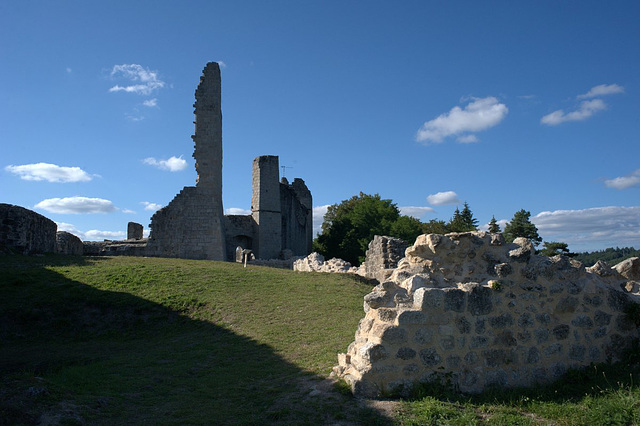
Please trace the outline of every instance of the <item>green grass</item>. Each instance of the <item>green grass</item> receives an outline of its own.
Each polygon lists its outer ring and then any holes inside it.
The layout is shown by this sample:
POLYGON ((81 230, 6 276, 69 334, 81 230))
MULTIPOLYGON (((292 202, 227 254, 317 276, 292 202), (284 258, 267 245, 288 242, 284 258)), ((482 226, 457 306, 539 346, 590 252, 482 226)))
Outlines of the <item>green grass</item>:
POLYGON ((543 388, 524 390, 498 390, 475 396, 461 395, 443 387, 427 386, 418 389, 413 399, 393 404, 384 414, 350 396, 343 382, 332 385, 325 380, 337 360, 336 353, 345 351, 363 314, 361 301, 372 285, 344 275, 306 273, 217 262, 125 257, 104 258, 0 256, 0 424, 298 424, 426 424, 559 425, 640 424, 639 351, 619 366, 598 366, 568 375, 562 382, 543 388))

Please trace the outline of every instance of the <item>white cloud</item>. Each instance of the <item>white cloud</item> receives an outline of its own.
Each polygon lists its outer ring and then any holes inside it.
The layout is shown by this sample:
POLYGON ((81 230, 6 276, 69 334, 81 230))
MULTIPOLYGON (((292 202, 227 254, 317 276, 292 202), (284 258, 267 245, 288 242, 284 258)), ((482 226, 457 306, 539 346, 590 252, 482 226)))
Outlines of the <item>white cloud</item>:
POLYGON ((466 134, 468 135, 463 135, 457 138, 457 141, 460 143, 475 143, 479 141, 479 139, 473 134, 466 134))
POLYGON ((36 164, 17 165, 19 166, 12 165, 6 166, 4 170, 17 175, 23 180, 40 181, 45 180, 49 182, 59 183, 80 182, 91 181, 93 177, 79 167, 67 167, 46 163, 34 163, 36 164))
POLYGON ((458 196, 454 191, 443 191, 445 192, 440 192, 433 194, 427 196, 427 201, 432 205, 452 205, 461 203, 458 196))
POLYGON ((149 99, 144 101, 143 104, 144 106, 149 107, 157 107, 157 98, 152 98, 154 99, 149 99))
POLYGON ((605 180, 605 184, 608 188, 612 188, 620 190, 636 186, 640 184, 640 168, 628 175, 614 178, 614 179, 605 180))
POLYGON ((51 213, 66 214, 104 213, 113 212, 117 210, 111 201, 103 199, 77 196, 74 197, 46 199, 34 205, 36 209, 41 209, 51 213))
POLYGON ((326 213, 330 205, 324 205, 320 206, 313 206, 313 233, 314 239, 322 230, 321 228, 324 220, 324 216, 326 213))
POLYGON ((145 158, 142 163, 154 166, 162 170, 166 170, 168 171, 175 172, 184 170, 187 166, 187 162, 181 157, 183 156, 177 157, 173 156, 166 160, 157 160, 152 157, 145 158))
POLYGON ((136 211, 135 211, 128 209, 121 209, 122 213, 129 214, 137 214, 136 211))
POLYGON ((588 119, 597 112, 606 109, 607 107, 606 103, 599 99, 595 99, 587 101, 583 101, 577 110, 566 113, 562 110, 558 110, 546 115, 541 118, 541 123, 544 124, 554 126, 565 122, 574 121, 582 121, 588 119))
POLYGON ((233 208, 229 208, 225 209, 225 214, 228 215, 251 215, 251 210, 246 210, 246 209, 231 207, 233 208))
POLYGON ((434 209, 430 207, 410 206, 399 207, 401 215, 409 216, 418 219, 422 217, 427 213, 433 213, 434 209))
POLYGON ((58 231, 65 231, 70 233, 78 237, 83 241, 101 241, 105 239, 114 240, 122 240, 126 238, 125 231, 113 231, 91 230, 84 232, 79 230, 72 224, 61 222, 56 222, 58 227, 58 231))
POLYGON ((604 84, 593 87, 585 94, 577 95, 577 99, 588 99, 596 97, 609 95, 613 94, 624 93, 625 89, 623 88, 625 87, 615 84, 606 85, 608 84, 604 84))
POLYGON ((223 69, 227 67, 226 63, 223 61, 217 61, 217 64, 218 62, 220 68, 223 69))
POLYGON ((144 210, 151 211, 155 212, 163 207, 162 205, 156 203, 152 203, 147 201, 144 201, 140 203, 143 205, 144 205, 144 210))
POLYGON ((123 231, 112 231, 94 230, 90 230, 84 233, 85 238, 83 239, 86 241, 98 241, 107 239, 108 240, 122 240, 126 238, 126 233, 123 231))
POLYGON ((140 65, 136 64, 124 64, 122 65, 115 65, 110 74, 112 78, 121 78, 137 84, 128 85, 124 86, 116 85, 109 89, 110 92, 117 92, 121 91, 129 93, 134 93, 142 95, 149 95, 154 91, 163 88, 166 84, 158 78, 157 71, 153 71, 144 68, 140 65))
POLYGON ((629 246, 640 247, 640 207, 626 207, 610 206, 584 209, 580 210, 561 210, 541 212, 530 220, 538 227, 540 236, 546 241, 560 241, 569 244, 572 251, 588 251, 618 246, 629 246))
MULTIPOLYGON (((448 136, 482 131, 497 125, 506 117, 508 110, 505 104, 499 103, 497 98, 493 97, 475 98, 463 109, 457 106, 453 108, 447 113, 443 114, 432 120, 425 122, 415 135, 418 142, 433 143, 440 143, 448 136)), ((465 135, 460 138, 468 138, 473 135, 465 135)))
MULTIPOLYGON (((508 222, 508 220, 504 219, 500 219, 502 220, 496 220, 496 222, 499 226, 502 232, 503 231, 504 231, 505 226, 508 222)), ((480 225, 478 228, 479 230, 484 231, 488 231, 489 229, 489 223, 483 225, 480 225)))

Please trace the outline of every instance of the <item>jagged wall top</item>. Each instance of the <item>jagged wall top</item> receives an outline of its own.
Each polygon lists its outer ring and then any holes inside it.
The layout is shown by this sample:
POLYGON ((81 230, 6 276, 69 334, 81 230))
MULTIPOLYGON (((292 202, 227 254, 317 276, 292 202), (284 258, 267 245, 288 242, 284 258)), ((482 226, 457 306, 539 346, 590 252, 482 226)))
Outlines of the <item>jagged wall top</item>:
POLYGON ((221 198, 222 176, 222 124, 221 101, 221 83, 220 68, 217 62, 208 62, 204 69, 198 86, 195 92, 194 115, 195 133, 192 137, 195 145, 193 156, 196 161, 197 181, 198 186, 207 186, 219 193, 221 198))

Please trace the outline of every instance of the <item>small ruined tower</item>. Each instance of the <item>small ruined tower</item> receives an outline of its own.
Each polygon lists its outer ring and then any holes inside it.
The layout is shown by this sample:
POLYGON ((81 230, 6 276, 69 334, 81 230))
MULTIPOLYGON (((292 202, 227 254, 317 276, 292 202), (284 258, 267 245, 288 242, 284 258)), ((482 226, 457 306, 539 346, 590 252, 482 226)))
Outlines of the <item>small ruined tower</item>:
POLYGON ((251 209, 253 218, 257 227, 253 247, 256 257, 263 259, 278 258, 282 247, 282 221, 279 176, 279 156, 261 156, 254 159, 253 164, 252 186, 253 188, 251 209))
POLYGON ((148 255, 155 256, 197 259, 226 260, 226 251, 222 197, 222 124, 221 101, 221 80, 219 64, 210 61, 205 67, 195 94, 195 133, 192 137, 195 147, 193 156, 196 161, 197 181, 195 187, 186 187, 165 207, 156 212, 151 219, 151 233, 148 244, 148 255))

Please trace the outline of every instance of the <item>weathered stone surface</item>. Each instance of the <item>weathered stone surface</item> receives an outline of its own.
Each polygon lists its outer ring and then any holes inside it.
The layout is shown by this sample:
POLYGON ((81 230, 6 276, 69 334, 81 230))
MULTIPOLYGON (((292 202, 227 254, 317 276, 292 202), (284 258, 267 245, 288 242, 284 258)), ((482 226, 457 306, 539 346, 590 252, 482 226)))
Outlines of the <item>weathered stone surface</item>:
POLYGON ((143 238, 143 225, 133 222, 129 222, 127 228, 127 239, 132 240, 139 240, 143 238))
POLYGON ((369 244, 366 252, 365 269, 365 276, 370 279, 375 279, 382 281, 389 277, 393 269, 397 267, 398 263, 404 256, 408 243, 400 239, 391 237, 375 235, 373 240, 369 244))
POLYGON ((35 212, 22 207, 8 204, 0 203, 0 254, 4 251, 28 255, 46 253, 52 253, 56 251, 56 239, 57 225, 51 220, 35 212))
POLYGON ((537 255, 529 241, 522 239, 508 245, 485 232, 420 236, 385 282, 365 297, 365 327, 359 327, 354 341, 333 371, 352 385, 355 393, 372 396, 401 383, 404 393, 412 383, 450 377, 453 385, 466 392, 479 392, 492 385, 510 387, 531 385, 556 379, 568 369, 616 359, 638 334, 636 326, 624 313, 629 301, 640 301, 640 294, 623 292, 632 281, 616 271, 610 272, 603 266, 587 269, 581 264, 563 256, 548 258, 537 255), (378 359, 374 360, 361 349, 375 350, 378 359))
POLYGON ((634 258, 627 259, 614 266, 614 269, 621 275, 629 280, 640 281, 640 257, 632 257, 634 258))
POLYGON ((56 252, 60 254, 73 255, 83 255, 83 242, 76 236, 68 232, 64 231, 58 231, 56 235, 56 252))
POLYGON ((340 273, 357 273, 358 268, 352 267, 350 263, 338 258, 333 258, 327 261, 326 262, 322 255, 316 252, 313 252, 304 258, 295 260, 293 263, 293 270, 304 272, 317 272, 340 273))

